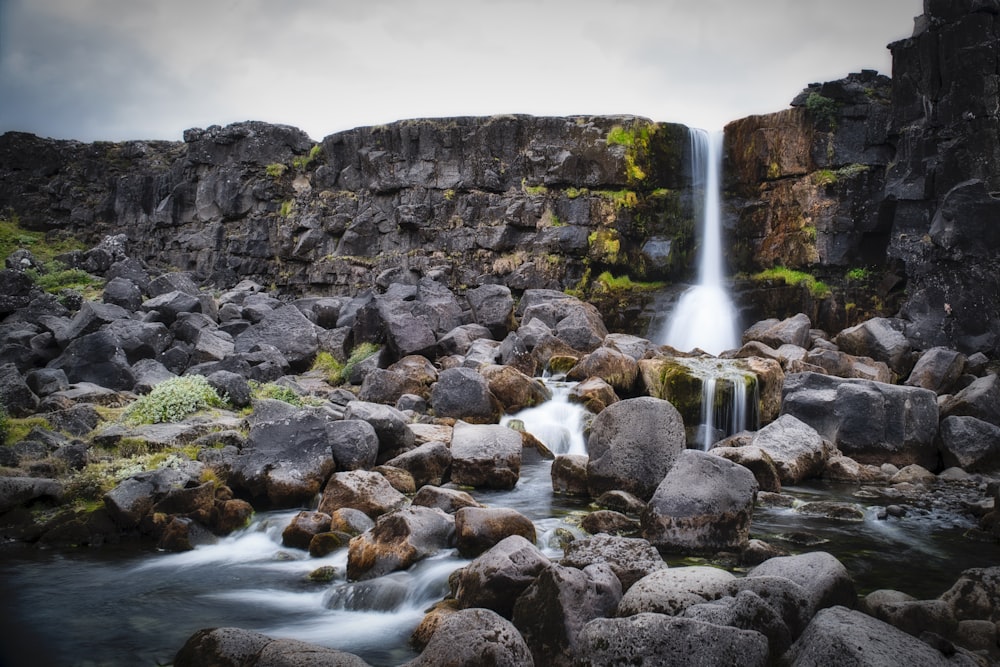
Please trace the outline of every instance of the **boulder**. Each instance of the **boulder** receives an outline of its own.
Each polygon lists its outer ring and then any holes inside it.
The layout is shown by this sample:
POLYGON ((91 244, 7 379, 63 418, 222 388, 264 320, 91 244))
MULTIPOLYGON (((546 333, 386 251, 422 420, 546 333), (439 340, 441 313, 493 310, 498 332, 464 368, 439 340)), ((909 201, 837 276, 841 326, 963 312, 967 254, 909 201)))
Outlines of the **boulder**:
POLYGON ((61 355, 48 364, 49 368, 62 369, 71 383, 87 382, 118 391, 131 390, 136 382, 127 358, 117 337, 105 330, 100 330, 71 341, 61 355))
POLYGON ((312 511, 301 511, 294 516, 289 524, 282 532, 282 544, 288 547, 308 550, 310 542, 315 535, 330 530, 331 517, 324 513, 312 511))
POLYGON ((591 377, 583 380, 573 386, 570 390, 568 397, 569 401, 581 404, 591 413, 598 414, 608 406, 619 401, 619 397, 612 386, 602 379, 591 377))
POLYGON ((452 458, 451 450, 445 443, 438 441, 430 441, 386 461, 385 465, 396 467, 408 471, 413 477, 415 485, 419 488, 428 485, 439 486, 446 478, 450 469, 452 458))
POLYGON ((867 357, 887 363, 890 369, 900 378, 907 377, 913 367, 910 344, 903 332, 902 321, 883 318, 874 318, 842 331, 833 340, 841 350, 854 356, 867 357))
POLYGON ((941 417, 958 416, 971 416, 990 423, 996 426, 1000 426, 1000 376, 991 374, 977 379, 956 394, 946 399, 941 406, 941 417))
POLYGON ((545 402, 551 398, 551 392, 540 380, 528 376, 513 367, 491 364, 480 368, 479 373, 486 379, 489 391, 500 403, 506 413, 511 414, 518 412, 526 408, 533 407, 545 402))
POLYGON ((415 435, 408 427, 409 420, 406 415, 392 406, 362 401, 352 401, 347 404, 344 414, 344 419, 365 421, 372 426, 377 437, 378 445, 377 462, 383 463, 396 456, 411 449, 415 446, 416 439, 415 435))
POLYGON ((431 390, 430 405, 437 417, 460 419, 469 423, 484 424, 497 423, 503 411, 502 405, 490 391, 488 381, 474 369, 457 367, 448 369, 442 372, 431 390))
POLYGON ((938 665, 955 664, 940 652, 928 644, 882 621, 862 613, 840 606, 836 606, 818 611, 800 638, 783 658, 789 665, 849 665, 853 667, 873 667, 885 665, 938 665))
POLYGON ((607 535, 595 535, 591 537, 573 540, 566 545, 563 558, 559 564, 583 570, 592 565, 604 563, 608 564, 619 580, 623 591, 627 591, 639 580, 652 573, 667 567, 656 548, 644 539, 607 535))
POLYGON ((460 490, 433 486, 422 486, 416 493, 411 501, 413 505, 437 508, 449 513, 454 513, 465 507, 482 507, 469 493, 460 490))
POLYGON ((429 396, 429 392, 423 384, 411 378, 405 372, 378 368, 371 368, 364 374, 358 394, 358 398, 362 401, 390 405, 395 403, 403 396, 407 394, 414 394, 425 397, 429 396))
POLYGON ((590 458, 587 467, 589 492, 594 498, 608 490, 625 490, 647 500, 652 495, 685 447, 684 425, 678 412, 669 402, 651 397, 639 397, 618 402, 606 408, 593 421, 587 447, 590 458))
POLYGON ((345 417, 345 419, 329 422, 328 427, 328 434, 332 455, 338 470, 345 471, 367 469, 375 465, 380 446, 379 441, 375 428, 369 422, 358 419, 345 417))
POLYGON ((769 661, 767 638, 757 632, 716 625, 686 618, 678 618, 656 613, 643 613, 623 618, 600 618, 587 623, 578 635, 576 667, 603 667, 607 665, 634 665, 638 667, 678 667, 690 665, 739 665, 746 667, 768 665, 769 661))
POLYGON ((15 477, 1 476, 0 481, 0 515, 20 506, 29 504, 39 500, 46 499, 57 501, 63 497, 63 488, 61 484, 51 479, 27 477, 15 477))
POLYGON ((981 473, 989 473, 1000 471, 1000 427, 975 417, 967 416, 950 416, 941 420, 939 434, 940 450, 944 468, 959 467, 968 472, 981 473))
POLYGON ((106 325, 116 321, 129 319, 129 312, 116 305, 90 301, 84 301, 79 310, 64 327, 54 331, 57 344, 64 349, 71 341, 89 334, 95 333, 106 325))
POLYGON ((474 342, 479 339, 492 339, 492 332, 487 328, 479 324, 465 324, 456 327, 441 337, 438 341, 438 350, 442 356, 454 355, 465 356, 474 342))
POLYGON ((757 341, 775 349, 787 344, 794 345, 804 348, 809 347, 811 323, 810 318, 802 312, 784 320, 771 319, 758 322, 744 332, 742 343, 757 341))
POLYGON ((466 609, 443 616, 440 622, 420 656, 404 664, 403 667, 458 667, 462 665, 489 665, 493 667, 530 667, 534 664, 531 653, 523 638, 509 621, 489 609, 466 609))
MULTIPOLYGON (((141 359, 132 365, 132 372, 135 378, 135 383, 132 391, 138 394, 147 394, 152 391, 155 386, 169 379, 176 377, 178 376, 169 370, 160 362, 154 359, 141 359)), ((220 398, 222 394, 220 391, 220 398)))
POLYGON ((986 568, 976 568, 965 570, 954 584, 938 598, 949 606, 955 618, 960 621, 969 620, 987 620, 995 623, 1000 622, 1000 606, 996 605, 1000 597, 1000 565, 986 568))
POLYGON ((293 372, 304 372, 310 367, 319 348, 317 328, 295 305, 284 305, 268 312, 261 320, 238 335, 234 342, 234 349, 236 353, 252 352, 256 346, 265 345, 275 348, 286 360, 293 372))
POLYGON ((780 493, 782 481, 778 466, 768 453, 760 447, 754 445, 736 446, 717 446, 710 449, 711 453, 736 463, 750 470, 757 482, 759 491, 780 493))
POLYGON ((454 513, 456 544, 461 557, 470 558, 477 556, 511 535, 518 535, 531 542, 536 542, 536 531, 532 521, 516 510, 505 508, 490 508, 464 507, 454 513))
POLYGON ((355 655, 338 650, 291 639, 274 639, 252 631, 235 628, 211 628, 196 631, 178 652, 173 661, 174 667, 203 667, 207 665, 239 665, 243 667, 356 667, 368 667, 368 663, 355 655))
POLYGON ((689 606, 716 599, 726 594, 727 586, 735 579, 734 575, 718 568, 703 566, 690 566, 671 568, 658 568, 633 584, 624 594, 617 610, 617 616, 629 616, 647 612, 671 615, 679 615, 689 606))
POLYGON ((843 379, 807 372, 786 376, 782 411, 809 425, 846 455, 861 463, 879 465, 886 463, 902 466, 916 463, 930 469, 937 467, 937 448, 935 442, 938 426, 937 398, 933 391, 921 388, 892 385, 862 380, 843 379))
POLYGON ((330 516, 330 530, 342 533, 351 536, 358 535, 370 529, 375 525, 373 520, 366 514, 360 510, 348 507, 343 507, 334 511, 330 516))
POLYGON ((616 390, 625 394, 631 393, 638 377, 639 368, 636 360, 616 349, 602 346, 580 359, 567 373, 567 379, 581 381, 590 378, 601 378, 616 390))
POLYGON ((490 609, 507 618, 512 615, 515 602, 521 594, 550 563, 549 559, 532 543, 520 536, 514 535, 504 539, 452 575, 450 582, 453 595, 462 609, 480 607, 490 609))
POLYGON ((638 519, 631 518, 620 512, 602 509, 587 513, 580 522, 580 527, 585 531, 593 535, 599 534, 630 535, 639 533, 641 525, 638 519))
POLYGON ((791 640, 795 640, 807 626, 814 612, 807 590, 789 579, 778 576, 758 576, 754 577, 741 577, 733 580, 725 587, 725 595, 734 597, 745 591, 750 591, 756 594, 775 611, 789 631, 791 640))
POLYGON ((643 536, 661 551, 688 553, 709 553, 729 549, 741 549, 746 545, 758 486, 753 474, 746 468, 720 457, 696 450, 684 450, 657 488, 642 516, 643 536))
POLYGON ((206 378, 210 386, 214 388, 220 396, 224 397, 233 408, 241 409, 250 406, 252 397, 251 387, 246 379, 240 374, 224 370, 218 370, 209 374, 206 378))
POLYGON ((966 356, 956 350, 944 347, 935 347, 926 350, 921 354, 905 382, 907 386, 921 387, 933 391, 939 395, 948 393, 965 370, 966 362, 966 356))
POLYGON ((388 612, 395 611, 406 601, 409 591, 409 577, 401 572, 382 576, 376 579, 349 582, 337 585, 330 589, 324 597, 324 606, 329 609, 365 612, 388 612))
POLYGON ((772 558, 757 566, 747 573, 747 578, 764 577, 783 577, 801 586, 807 594, 812 614, 821 609, 836 605, 841 605, 851 608, 855 606, 857 598, 853 582, 845 567, 833 556, 827 552, 818 551, 795 555, 772 558))
POLYGON ((180 314, 194 312, 200 312, 202 305, 198 297, 178 290, 167 292, 156 295, 145 301, 140 308, 156 321, 161 322, 168 326, 172 324, 180 314))
POLYGON ((511 489, 516 485, 520 471, 522 451, 522 439, 520 434, 504 426, 496 425, 477 425, 458 422, 455 426, 452 437, 451 448, 452 457, 451 478, 454 483, 468 486, 498 489, 511 489))
POLYGON ((172 468, 164 468, 156 470, 139 473, 122 481, 113 489, 105 494, 103 498, 104 504, 115 523, 126 530, 135 528, 169 492, 175 489, 182 489, 192 480, 188 474, 172 468))
MULTIPOLYGON (((413 301, 402 299, 388 293, 376 299, 378 317, 388 345, 399 358, 412 354, 430 355, 434 353, 437 343, 436 336, 427 319, 419 315, 413 301)), ((460 320, 455 325, 461 324, 460 320)))
POLYGON ((487 329, 493 339, 502 340, 514 326, 514 301, 510 289, 504 285, 493 285, 487 284, 468 290, 465 295, 471 308, 473 318, 476 324, 487 329))
POLYGON ((716 625, 733 627, 757 632, 767 637, 770 655, 777 656, 784 654, 792 644, 793 638, 790 630, 782 618, 774 608, 754 591, 744 590, 733 596, 727 596, 708 602, 693 605, 684 610, 682 616, 716 625))
POLYGON ((251 426, 247 444, 233 462, 229 483, 233 488, 243 490, 253 497, 264 499, 273 507, 294 507, 310 504, 336 467, 331 446, 331 422, 327 416, 316 410, 305 409, 296 411, 287 417, 256 423, 251 426))
POLYGON ((386 478, 377 472, 359 470, 335 473, 329 479, 323 491, 318 510, 331 515, 338 509, 349 508, 360 510, 373 519, 383 514, 399 509, 406 504, 406 497, 392 487, 386 478))
POLYGON ((588 457, 584 455, 564 454, 555 456, 550 471, 553 491, 558 494, 581 496, 589 495, 587 480, 587 471, 588 457))
POLYGON ((139 310, 143 301, 143 296, 140 287, 130 280, 123 277, 114 277, 106 283, 103 289, 101 298, 103 303, 115 305, 129 311, 134 312, 139 310))
POLYGON ((570 666, 577 654, 577 637, 584 625, 592 620, 612 615, 622 595, 622 586, 608 564, 593 564, 582 570, 557 564, 552 564, 545 568, 517 600, 514 607, 512 620, 530 648, 536 665, 570 666))
MULTIPOLYGON (((69 382, 65 372, 59 369, 47 368, 32 369, 25 375, 24 380, 30 390, 38 397, 45 397, 56 392, 69 388, 69 382)), ((0 377, 5 377, 10 371, 4 366, 0 366, 0 377)), ((0 399, 5 405, 7 400, 0 399)), ((4 381, 0 379, 0 387, 4 381)), ((8 413, 13 414, 9 408, 8 413)), ((4 392, 1 387, 0 392, 4 392)))
POLYGON ((38 396, 31 390, 14 363, 0 364, 0 405, 7 414, 17 418, 30 416, 36 412, 39 402, 38 396))
POLYGON ((455 522, 452 516, 440 510, 426 507, 413 506, 380 515, 373 528, 350 540, 347 567, 347 577, 352 580, 364 580, 379 577, 394 571, 406 569, 421 560, 453 545, 455 534, 455 522))
MULTIPOLYGON (((823 469, 829 453, 828 449, 819 433, 811 426, 789 414, 784 414, 775 421, 765 426, 754 434, 750 446, 758 448, 769 457, 777 468, 782 484, 794 485, 804 480, 819 476, 823 469)), ((763 489, 770 491, 775 489, 763 489)))

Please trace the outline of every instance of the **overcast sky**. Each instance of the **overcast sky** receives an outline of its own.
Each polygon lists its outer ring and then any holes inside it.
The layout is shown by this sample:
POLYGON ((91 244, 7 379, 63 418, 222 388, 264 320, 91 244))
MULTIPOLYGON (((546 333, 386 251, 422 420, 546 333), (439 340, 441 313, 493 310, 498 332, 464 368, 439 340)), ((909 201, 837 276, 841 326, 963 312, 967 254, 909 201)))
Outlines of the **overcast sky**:
POLYGON ((892 73, 887 43, 909 36, 923 5, 920 0, 0 0, 0 131, 17 130, 53 137, 85 140, 180 139, 184 129, 251 119, 299 126, 317 140, 336 131, 408 118, 513 113, 541 115, 628 114, 712 129, 746 115, 782 110, 807 83, 836 79, 863 68, 892 73))

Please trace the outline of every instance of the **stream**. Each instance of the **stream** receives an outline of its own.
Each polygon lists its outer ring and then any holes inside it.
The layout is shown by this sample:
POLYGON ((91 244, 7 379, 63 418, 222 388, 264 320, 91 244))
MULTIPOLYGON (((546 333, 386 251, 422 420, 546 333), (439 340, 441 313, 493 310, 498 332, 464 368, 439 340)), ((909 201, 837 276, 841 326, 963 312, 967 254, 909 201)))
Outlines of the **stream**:
MULTIPOLYGON (((467 563, 452 549, 422 561, 408 571, 388 575, 404 585, 406 594, 387 611, 356 610, 357 600, 344 593, 347 549, 323 558, 311 558, 303 551, 281 546, 281 532, 298 510, 258 513, 249 527, 213 544, 182 553, 161 553, 132 546, 57 552, 13 544, 0 547, 1 644, 33 658, 29 664, 83 667, 170 664, 175 653, 198 628, 235 626, 277 637, 298 639, 355 653, 374 665, 397 665, 415 656, 407 640, 428 607, 448 594, 448 574, 467 563), (332 583, 313 583, 305 577, 321 566, 332 566, 339 572, 332 583)), ((1000 545, 974 542, 962 536, 974 521, 946 508, 909 511, 904 517, 881 520, 876 515, 886 501, 856 497, 857 486, 816 482, 783 491, 800 501, 832 501, 858 504, 865 520, 852 522, 807 516, 789 508, 757 507, 750 535, 794 552, 826 550, 846 564, 861 595, 877 588, 895 588, 920 598, 935 597, 947 589, 964 569, 1000 563, 1000 545)), ((472 491, 477 500, 488 506, 514 508, 535 522, 540 547, 554 560, 562 556, 557 533, 584 536, 577 523, 589 506, 586 500, 552 494, 549 461, 526 451, 519 484, 511 491, 472 491)), ((556 453, 584 453, 582 409, 565 400, 567 385, 553 382, 554 400, 514 416, 556 453)), ((669 561, 673 566, 690 560, 669 561)))

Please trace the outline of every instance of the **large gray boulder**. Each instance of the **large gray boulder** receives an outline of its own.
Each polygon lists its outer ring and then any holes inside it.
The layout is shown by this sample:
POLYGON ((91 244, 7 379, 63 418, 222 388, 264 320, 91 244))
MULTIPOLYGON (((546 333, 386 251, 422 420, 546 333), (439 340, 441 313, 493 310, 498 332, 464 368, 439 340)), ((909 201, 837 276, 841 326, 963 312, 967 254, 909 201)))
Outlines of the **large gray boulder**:
POLYGON ((843 564, 829 553, 818 551, 795 555, 771 558, 749 571, 746 578, 767 577, 782 577, 791 581, 803 588, 808 597, 812 613, 824 608, 837 605, 853 608, 858 600, 852 579, 843 564))
POLYGON ((965 370, 966 362, 966 356, 954 349, 943 347, 934 347, 923 352, 917 361, 905 383, 906 385, 920 387, 931 390, 940 395, 948 392, 965 370))
POLYGON ((321 490, 336 467, 332 449, 330 421, 326 414, 316 410, 304 409, 275 420, 256 423, 251 426, 247 443, 233 462, 229 482, 232 487, 246 492, 253 497, 266 500, 271 506, 287 508, 309 504, 321 490))
POLYGON ((430 405, 437 417, 461 419, 470 423, 489 424, 498 422, 503 410, 502 406, 490 391, 487 380, 473 369, 458 367, 444 370, 431 390, 430 405))
POLYGON ((276 639, 252 631, 236 628, 210 628, 196 631, 178 652, 174 658, 173 664, 177 667, 235 666, 252 667, 368 667, 368 663, 356 655, 330 648, 290 639, 276 639))
POLYGON ((71 341, 61 355, 48 364, 48 367, 63 370, 71 383, 89 382, 115 391, 130 390, 134 387, 135 379, 128 360, 117 337, 109 331, 103 329, 75 339, 71 341))
POLYGON ((733 596, 726 596, 710 602, 696 604, 689 607, 683 613, 684 617, 698 620, 722 626, 729 626, 758 632, 767 637, 771 656, 780 656, 790 647, 793 640, 791 631, 780 615, 764 598, 752 591, 744 590, 733 596))
POLYGON ((294 305, 284 305, 268 312, 261 320, 241 333, 234 339, 235 352, 244 353, 253 351, 255 347, 262 345, 271 346, 279 351, 287 361, 291 369, 296 372, 303 372, 309 368, 319 348, 319 343, 316 326, 294 305))
MULTIPOLYGON (((35 413, 39 403, 39 398, 30 388, 14 363, 0 364, 0 406, 8 415, 19 418, 28 416, 35 413)), ((53 372, 62 372, 55 368, 53 372)))
POLYGON ((444 616, 421 655, 401 667, 460 667, 468 665, 488 665, 492 667, 530 667, 534 665, 531 653, 525 641, 511 622, 489 609, 467 609, 444 616))
POLYGON ((412 475, 417 488, 427 485, 437 486, 441 484, 449 472, 452 460, 452 454, 450 449, 445 443, 438 441, 431 441, 400 454, 386 461, 385 465, 403 469, 412 475))
POLYGON ((375 466, 379 450, 379 439, 375 429, 369 422, 358 419, 346 419, 333 421, 328 424, 328 435, 331 447, 331 452, 338 470, 344 471, 364 469, 368 469, 375 466))
POLYGON ((867 357, 887 363, 890 369, 900 378, 906 378, 913 367, 910 343, 903 332, 904 326, 902 320, 892 320, 885 318, 874 318, 844 330, 836 336, 834 341, 841 350, 854 356, 867 357))
POLYGON ((679 412, 667 401, 647 396, 620 401, 609 406, 594 419, 587 445, 590 458, 587 467, 589 491, 594 498, 607 491, 618 490, 627 491, 645 500, 650 498, 686 446, 684 425, 679 412))
POLYGON ((53 479, 21 477, 12 477, 2 476, 0 480, 0 515, 19 506, 29 504, 34 501, 42 499, 61 500, 63 493, 63 488, 61 484, 53 479))
POLYGON ((818 612, 802 635, 783 658, 785 664, 801 667, 827 665, 835 665, 847 667, 881 667, 885 665, 913 665, 930 666, 937 665, 976 664, 971 661, 953 661, 929 644, 871 616, 840 606, 835 606, 818 612))
POLYGON ((753 475, 747 468, 717 456, 697 450, 684 450, 657 488, 641 518, 643 536, 662 552, 697 553, 711 553, 723 550, 742 550, 749 538, 749 531, 758 485, 753 475))
POLYGON ((736 579, 734 575, 722 569, 705 566, 690 566, 684 567, 657 569, 639 580, 625 592, 618 606, 617 615, 623 617, 648 612, 671 615, 679 615, 689 606, 717 599, 727 594, 728 586, 736 579))
POLYGON ((959 467, 968 472, 989 473, 1000 470, 1000 427, 972 416, 948 416, 941 421, 939 433, 940 449, 944 468, 959 467))
POLYGON ((607 563, 591 565, 582 570, 553 563, 542 571, 515 603, 512 620, 521 633, 531 650, 536 665, 571 666, 577 653, 577 639, 580 631, 588 621, 612 615, 621 597, 621 584, 607 563))
POLYGON ((453 594, 461 608, 483 607, 493 610, 507 618, 511 617, 515 602, 521 594, 551 562, 533 543, 520 536, 514 535, 504 539, 459 570, 450 579, 453 594))
POLYGON ((531 542, 536 542, 536 531, 533 522, 518 511, 508 508, 496 507, 492 508, 466 507, 458 510, 454 513, 456 545, 462 557, 475 557, 511 535, 519 535, 531 542))
POLYGON ((451 468, 451 479, 455 484, 496 489, 511 489, 516 485, 520 472, 522 452, 522 438, 520 434, 505 426, 485 424, 476 425, 458 422, 453 430, 451 446, 452 461, 451 468))
POLYGON ((378 452, 377 461, 381 463, 413 448, 416 441, 415 434, 409 429, 407 416, 392 406, 363 401, 351 401, 347 404, 344 414, 344 418, 362 420, 369 423, 373 428, 378 440, 378 452))
POLYGON ((941 418, 952 416, 969 416, 977 418, 1000 427, 1000 376, 991 374, 977 379, 956 394, 946 399, 941 407, 941 418))
POLYGON ((331 475, 325 487, 318 507, 319 511, 332 515, 336 511, 343 508, 360 510, 373 519, 383 514, 403 507, 406 503, 406 496, 394 489, 386 478, 378 472, 358 470, 343 472, 338 472, 331 475))
POLYGON ((927 389, 886 384, 864 380, 844 379, 809 372, 786 375, 783 391, 782 413, 790 415, 809 425, 846 455, 861 463, 879 465, 889 462, 901 468, 915 463, 931 470, 937 467, 937 448, 935 442, 938 426, 937 394, 927 389))
POLYGON ((780 476, 781 483, 792 485, 813 477, 818 477, 823 470, 829 453, 821 435, 812 427, 790 414, 785 414, 755 433, 750 444, 766 453, 776 465, 780 476))
POLYGON ((601 534, 571 541, 565 546, 563 558, 559 564, 582 569, 595 564, 607 563, 621 582, 623 592, 629 590, 637 581, 652 573, 668 567, 658 552, 646 539, 601 534))
POLYGON ((739 665, 743 667, 763 666, 769 664, 768 639, 757 632, 722 626, 686 618, 678 618, 656 613, 643 613, 623 618, 601 618, 589 622, 578 635, 576 667, 604 667, 608 665, 632 665, 638 667, 688 667, 692 665, 739 665))
POLYGON ((471 308, 473 318, 478 325, 485 327, 495 340, 502 340, 513 327, 514 300, 510 290, 506 285, 492 285, 486 284, 467 291, 465 295, 471 308))
POLYGON ((788 344, 804 348, 809 346, 811 323, 810 318, 802 312, 784 320, 771 319, 758 322, 745 331, 741 342, 757 341, 776 349, 788 344))
POLYGON ((414 506, 384 514, 377 519, 373 527, 350 541, 347 566, 347 577, 352 580, 372 579, 394 571, 406 569, 418 561, 454 545, 455 525, 454 517, 440 510, 426 507, 414 506))

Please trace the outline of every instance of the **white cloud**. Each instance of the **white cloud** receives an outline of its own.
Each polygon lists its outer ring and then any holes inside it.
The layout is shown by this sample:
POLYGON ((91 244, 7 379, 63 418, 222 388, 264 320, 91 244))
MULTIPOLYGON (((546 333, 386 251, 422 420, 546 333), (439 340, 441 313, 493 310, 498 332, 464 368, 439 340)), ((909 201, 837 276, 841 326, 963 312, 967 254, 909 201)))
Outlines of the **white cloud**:
POLYGON ((921 0, 842 0, 836 3, 807 0, 762 0, 737 4, 715 0, 620 0, 614 4, 592 0, 298 0, 286 3, 261 0, 0 0, 0 100, 0 127, 83 139, 178 138, 184 128, 254 118, 299 126, 316 138, 342 129, 412 117, 506 113, 546 115, 633 113, 659 120, 714 127, 746 114, 780 110, 807 83, 840 77, 864 67, 888 70, 887 43, 909 34, 921 0))

